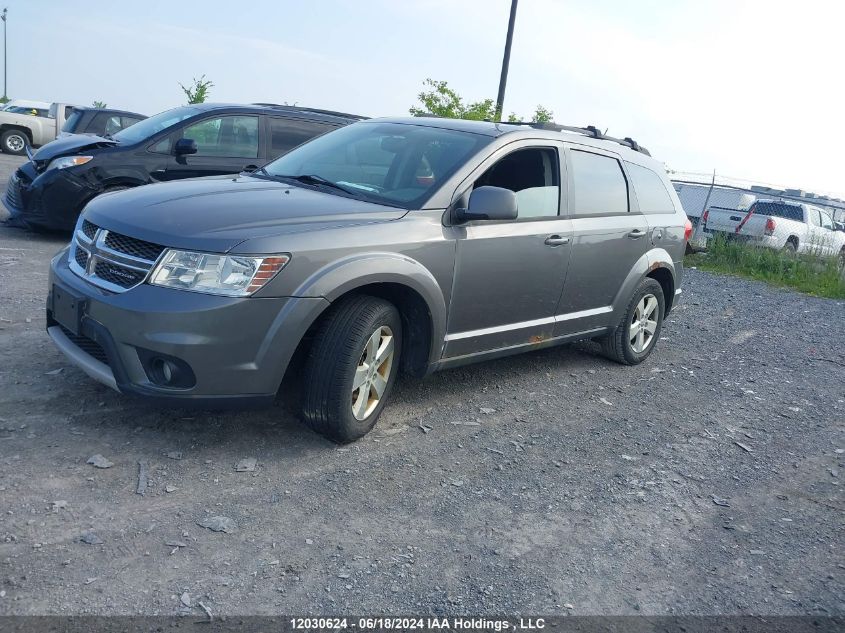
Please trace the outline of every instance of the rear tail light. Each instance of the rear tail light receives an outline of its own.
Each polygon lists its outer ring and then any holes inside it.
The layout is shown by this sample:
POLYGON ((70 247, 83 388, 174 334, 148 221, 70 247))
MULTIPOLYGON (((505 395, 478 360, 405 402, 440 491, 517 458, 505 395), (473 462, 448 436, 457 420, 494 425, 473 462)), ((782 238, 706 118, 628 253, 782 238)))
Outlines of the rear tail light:
POLYGON ((766 236, 772 236, 776 228, 776 223, 773 218, 769 217, 766 222, 765 228, 764 232, 766 236))
POLYGON ((692 224, 688 218, 685 223, 684 230, 684 241, 689 242, 693 232, 692 224))
POLYGON ((709 209, 705 209, 701 217, 701 221, 706 224, 708 220, 709 216, 709 209))

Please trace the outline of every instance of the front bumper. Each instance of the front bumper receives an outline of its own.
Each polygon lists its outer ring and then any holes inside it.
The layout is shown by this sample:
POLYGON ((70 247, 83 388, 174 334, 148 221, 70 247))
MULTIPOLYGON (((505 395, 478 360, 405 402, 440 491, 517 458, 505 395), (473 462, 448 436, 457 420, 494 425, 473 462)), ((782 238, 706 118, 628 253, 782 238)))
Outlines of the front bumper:
POLYGON ((292 356, 309 327, 330 302, 322 298, 230 298, 164 288, 143 284, 123 293, 109 293, 82 280, 68 268, 65 249, 51 261, 46 330, 56 345, 72 363, 100 382, 122 393, 138 395, 173 406, 195 406, 216 408, 264 405, 272 402, 292 356), (164 386, 150 364, 157 358, 172 359, 187 366, 193 379, 189 387, 164 386), (54 291, 63 294, 70 294, 80 299, 77 323, 69 323, 66 309, 54 305, 54 291))
POLYGON ((54 169, 38 174, 31 162, 23 165, 10 175, 3 202, 12 217, 34 228, 63 231, 72 231, 81 210, 90 199, 100 192, 84 179, 66 170, 54 169))

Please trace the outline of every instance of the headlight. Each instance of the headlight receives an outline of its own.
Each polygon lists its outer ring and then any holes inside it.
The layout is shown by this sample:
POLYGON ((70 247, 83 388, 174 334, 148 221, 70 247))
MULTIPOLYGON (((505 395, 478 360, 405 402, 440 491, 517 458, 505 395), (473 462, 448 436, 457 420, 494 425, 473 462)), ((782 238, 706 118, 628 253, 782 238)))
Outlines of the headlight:
POLYGON ((69 156, 57 158, 50 162, 47 169, 63 169, 65 168, 83 165, 87 163, 93 159, 93 156, 69 156))
POLYGON ((276 275, 290 261, 290 256, 286 254, 259 256, 223 255, 168 249, 160 262, 153 271, 150 282, 155 285, 220 295, 241 297, 251 295, 262 287, 276 275))

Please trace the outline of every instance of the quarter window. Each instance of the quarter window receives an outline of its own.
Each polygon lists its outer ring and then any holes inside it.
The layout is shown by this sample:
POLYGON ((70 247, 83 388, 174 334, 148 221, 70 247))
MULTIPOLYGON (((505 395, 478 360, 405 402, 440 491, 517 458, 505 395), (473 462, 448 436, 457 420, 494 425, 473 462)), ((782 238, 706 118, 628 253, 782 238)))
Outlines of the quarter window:
MULTIPOLYGON (((198 151, 196 156, 239 157, 248 158, 254 158, 258 156, 258 116, 224 116, 205 120, 185 128, 181 138, 194 140, 197 144, 198 151)), ((154 151, 159 150, 157 145, 154 151)))
POLYGON ((489 186, 501 187, 515 192, 517 199, 518 219, 558 216, 560 198, 559 171, 556 150, 549 148, 531 148, 516 151, 506 156, 494 164, 474 183, 474 187, 489 186))
POLYGON ((662 178, 652 170, 632 163, 625 163, 637 198, 639 209, 642 213, 650 214, 674 213, 674 206, 662 178))
POLYGON ((629 209, 627 183, 619 161, 610 157, 573 149, 570 153, 572 165, 572 185, 570 207, 574 216, 591 216, 627 213, 629 209))

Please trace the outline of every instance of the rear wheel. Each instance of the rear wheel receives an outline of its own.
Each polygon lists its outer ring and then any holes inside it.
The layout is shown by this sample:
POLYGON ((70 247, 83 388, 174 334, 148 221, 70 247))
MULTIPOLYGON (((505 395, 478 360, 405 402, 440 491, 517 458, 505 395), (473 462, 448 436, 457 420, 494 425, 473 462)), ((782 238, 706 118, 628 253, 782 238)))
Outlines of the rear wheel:
POLYGON ((1 135, 0 136, 0 148, 3 152, 15 155, 24 155, 28 139, 27 135, 23 132, 19 130, 8 130, 1 135))
POLYGON ((665 301, 661 285, 653 278, 646 278, 640 284, 634 293, 626 311, 614 332, 600 339, 603 353, 609 358, 623 364, 633 365, 638 364, 647 358, 653 350, 660 335, 665 309, 665 301))
POLYGON ((783 253, 788 256, 795 256, 797 253, 797 245, 794 240, 790 239, 786 243, 782 250, 783 253))
POLYGON ((329 313, 316 334, 306 363, 304 379, 303 418, 312 429, 338 443, 347 443, 360 438, 373 428, 393 387, 398 371, 402 337, 401 319, 397 310, 391 303, 375 297, 360 295, 344 300, 329 313))

